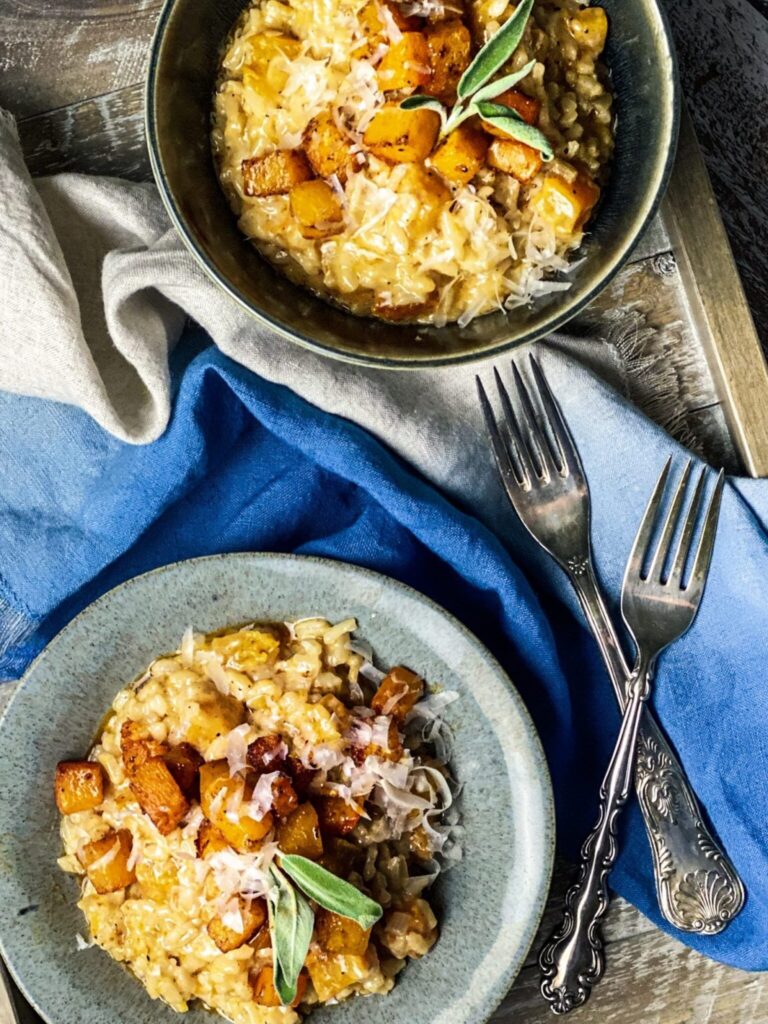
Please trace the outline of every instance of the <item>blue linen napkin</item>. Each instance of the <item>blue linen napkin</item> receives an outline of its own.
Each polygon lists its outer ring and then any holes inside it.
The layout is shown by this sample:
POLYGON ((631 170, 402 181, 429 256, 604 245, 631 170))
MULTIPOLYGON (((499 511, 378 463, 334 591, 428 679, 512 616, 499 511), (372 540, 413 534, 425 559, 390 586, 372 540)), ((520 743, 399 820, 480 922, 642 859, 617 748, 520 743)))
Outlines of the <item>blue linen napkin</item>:
MULTIPOLYGON (((334 557, 376 569, 416 587, 455 613, 487 644, 509 671, 538 725, 553 773, 561 848, 572 857, 594 819, 597 788, 618 728, 618 715, 599 656, 557 572, 538 572, 543 564, 524 537, 512 531, 504 545, 470 510, 458 509, 365 431, 306 403, 284 387, 270 383, 229 360, 194 329, 177 349, 172 368, 176 394, 171 423, 162 438, 144 448, 123 444, 70 405, 0 394, 0 677, 14 678, 69 618, 106 590, 131 576, 175 560, 216 552, 243 550, 285 551, 334 557)), ((768 710, 763 644, 768 620, 764 591, 768 568, 765 528, 768 484, 734 480, 726 487, 719 536, 706 597, 694 629, 662 659, 652 700, 705 807, 747 885, 749 901, 739 918, 721 936, 704 938, 676 933, 659 916, 641 815, 633 805, 624 817, 622 854, 612 879, 616 889, 664 929, 709 956, 746 969, 768 969, 768 775, 766 769, 768 710)), ((578 378, 578 394, 561 396, 593 490, 595 542, 601 571, 614 600, 642 508, 668 452, 683 453, 667 436, 565 356, 549 351, 544 360, 556 379, 565 373, 578 378)))

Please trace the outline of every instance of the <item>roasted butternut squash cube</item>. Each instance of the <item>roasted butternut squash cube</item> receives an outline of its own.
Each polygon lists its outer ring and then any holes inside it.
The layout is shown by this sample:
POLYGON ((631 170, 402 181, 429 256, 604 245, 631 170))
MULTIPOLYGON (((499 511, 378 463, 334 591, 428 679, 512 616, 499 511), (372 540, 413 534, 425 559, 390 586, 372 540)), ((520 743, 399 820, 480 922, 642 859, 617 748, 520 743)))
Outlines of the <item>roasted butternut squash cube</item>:
POLYGON ((297 185, 312 178, 313 174, 306 156, 302 150, 275 150, 262 157, 247 159, 242 162, 243 188, 246 196, 254 197, 288 193, 297 185))
POLYGON ((425 35, 419 32, 404 32, 398 40, 392 43, 377 67, 377 76, 380 89, 384 92, 393 91, 413 91, 428 84, 433 76, 430 61, 430 53, 425 35))
POLYGON ((388 40, 387 28, 385 18, 391 18, 397 28, 402 32, 416 30, 419 26, 419 18, 404 15, 398 4, 387 0, 372 0, 363 7, 358 17, 359 23, 365 38, 363 42, 352 51, 352 56, 357 59, 363 59, 372 55, 377 48, 388 40))
POLYGON ((290 192, 290 210, 298 222, 301 233, 305 238, 316 239, 328 237, 341 231, 344 225, 343 205, 340 198, 326 180, 314 179, 295 186, 290 192))
POLYGON ((224 851, 230 849, 229 843, 223 835, 211 822, 206 819, 200 825, 196 838, 196 847, 199 858, 205 858, 215 853, 224 851))
POLYGON ((276 99, 287 83, 289 75, 288 62, 297 58, 301 51, 301 44, 298 40, 280 33, 265 33, 253 36, 249 39, 250 58, 242 71, 243 83, 268 99, 276 99))
POLYGON ((317 940, 324 953, 345 953, 363 956, 368 948, 370 937, 370 929, 364 929, 356 922, 330 911, 321 908, 315 914, 315 932, 317 940))
POLYGON ((364 143, 373 154, 383 160, 393 164, 424 161, 433 148, 440 128, 440 119, 437 113, 425 108, 409 111, 393 105, 381 108, 374 116, 364 134, 364 143))
MULTIPOLYGON (((442 211, 452 200, 452 193, 441 177, 423 165, 413 163, 405 166, 403 175, 398 186, 398 192, 412 194, 417 199, 417 208, 408 226, 409 233, 415 230, 424 232, 434 229, 442 211)), ((416 310, 414 317, 430 311, 431 302, 409 304, 410 308, 416 310)), ((386 310, 388 306, 396 310, 400 308, 389 303, 382 303, 386 310)), ((377 313, 386 319, 386 315, 377 313)))
POLYGON ((489 165, 515 177, 518 181, 525 183, 533 179, 541 168, 543 163, 541 153, 536 149, 516 140, 508 138, 503 140, 498 138, 491 144, 488 155, 488 161, 489 165))
POLYGON ((350 147, 350 139, 338 125, 330 111, 324 111, 311 120, 305 130, 302 141, 302 148, 315 174, 322 178, 328 178, 335 174, 342 183, 346 180, 347 176, 353 165, 353 157, 350 147))
POLYGON ((120 743, 123 762, 126 773, 130 778, 137 768, 151 758, 163 756, 169 750, 166 745, 152 738, 141 723, 129 720, 124 722, 121 728, 121 738, 120 743))
POLYGON ((131 790, 140 807, 153 822, 161 834, 167 835, 175 829, 186 815, 190 806, 189 801, 180 788, 163 758, 154 757, 139 765, 129 779, 131 790))
POLYGON ((329 955, 311 949, 306 960, 307 969, 315 991, 320 1001, 325 1002, 336 997, 347 988, 364 980, 370 972, 372 964, 370 955, 337 954, 329 955))
POLYGON ((424 91, 438 98, 446 104, 452 104, 456 98, 456 92, 459 80, 471 61, 471 35, 469 30, 457 17, 426 27, 424 34, 426 39, 432 76, 424 91))
POLYGON ((360 812, 340 797, 330 796, 332 797, 321 797, 316 800, 321 832, 328 835, 343 836, 350 834, 355 828, 361 817, 360 812))
POLYGON ((248 745, 246 757, 249 766, 259 773, 268 773, 281 770, 285 767, 288 756, 288 746, 279 734, 269 734, 258 738, 248 745))
POLYGON ((371 701, 371 708, 379 715, 390 715, 397 721, 402 723, 424 693, 424 682, 417 674, 402 666, 396 666, 390 670, 381 682, 371 701))
POLYGON ((67 815, 95 808, 100 805, 103 800, 107 782, 106 774, 100 762, 85 761, 64 761, 57 764, 55 776, 55 800, 60 813, 67 815))
POLYGON ((317 773, 314 769, 307 767, 298 757, 290 756, 287 761, 286 770, 298 795, 304 797, 309 793, 313 781, 317 773))
POLYGON ((300 855, 312 860, 318 860, 323 852, 323 841, 321 837, 318 813, 310 802, 301 803, 284 821, 279 823, 277 831, 277 841, 282 853, 300 855))
POLYGON ((568 235, 581 229, 588 219, 600 195, 600 188, 583 175, 579 175, 572 183, 556 175, 548 175, 531 201, 532 208, 540 217, 551 225, 556 234, 568 235))
POLYGON ((274 825, 272 814, 268 811, 259 821, 240 809, 251 799, 253 784, 239 776, 230 777, 228 761, 222 760, 205 763, 200 770, 200 798, 201 808, 207 819, 235 850, 242 853, 255 850, 274 825))
POLYGON ((163 755, 163 759, 182 792, 190 799, 196 798, 199 793, 199 769, 204 762, 202 757, 196 749, 189 743, 183 743, 170 749, 167 753, 163 755))
POLYGON ((198 697, 200 711, 188 723, 185 739, 203 754, 215 739, 230 732, 245 721, 245 708, 242 702, 231 696, 221 694, 212 683, 198 697))
MULTIPOLYGON (((272 965, 266 965, 259 972, 253 981, 252 987, 254 1002, 261 1006, 278 1008, 282 1005, 274 984, 274 971, 272 965)), ((298 975, 296 995, 290 1006, 296 1008, 304 997, 308 984, 307 972, 303 971, 298 975)))
POLYGON ((482 167, 485 161, 490 141, 484 133, 472 125, 465 122, 449 134, 438 147, 430 160, 430 165, 447 180, 457 185, 468 184, 482 167))
POLYGON ((600 54, 604 48, 608 30, 608 20, 605 10, 600 7, 587 7, 568 19, 568 27, 571 34, 578 44, 596 55, 600 54))
POLYGON ((126 828, 116 831, 111 831, 102 838, 87 844, 79 851, 78 858, 85 869, 88 878, 99 894, 115 892, 132 884, 137 879, 134 867, 129 865, 133 843, 132 835, 126 828))
POLYGON ((267 910, 265 900, 261 899, 248 900, 242 897, 237 897, 237 909, 231 909, 222 916, 216 916, 211 919, 207 927, 208 933, 222 952, 228 952, 238 948, 251 939, 267 920, 267 910), (230 920, 230 915, 235 918, 240 920, 230 920))
MULTIPOLYGON (((492 100, 493 103, 506 106, 518 113, 524 122, 530 125, 536 125, 540 114, 541 105, 539 100, 529 97, 519 90, 511 89, 504 92, 492 100)), ((510 138, 501 129, 487 122, 484 122, 484 130, 500 138, 510 138)))

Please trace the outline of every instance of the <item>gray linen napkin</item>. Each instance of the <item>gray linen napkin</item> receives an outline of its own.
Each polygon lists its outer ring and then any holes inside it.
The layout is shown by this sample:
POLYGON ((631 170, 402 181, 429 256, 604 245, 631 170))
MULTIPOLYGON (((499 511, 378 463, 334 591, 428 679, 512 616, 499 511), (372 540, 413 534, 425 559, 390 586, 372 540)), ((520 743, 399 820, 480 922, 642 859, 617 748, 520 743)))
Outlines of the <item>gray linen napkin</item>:
MULTIPOLYGON (((477 505, 478 495, 497 494, 478 413, 473 378, 476 367, 400 372, 361 368, 322 357, 291 343, 258 324, 207 278, 170 226, 158 194, 152 186, 71 174, 32 180, 24 164, 12 118, 0 111, 0 389, 76 404, 114 435, 130 443, 149 443, 163 432, 171 412, 168 358, 188 315, 202 325, 224 353, 266 378, 285 385, 325 410, 347 417, 372 432, 453 497, 467 505, 477 505)), ((609 339, 616 333, 608 323, 604 336, 556 339, 620 390, 627 391, 626 369, 609 339)), ((489 508, 483 518, 496 518, 489 508)))

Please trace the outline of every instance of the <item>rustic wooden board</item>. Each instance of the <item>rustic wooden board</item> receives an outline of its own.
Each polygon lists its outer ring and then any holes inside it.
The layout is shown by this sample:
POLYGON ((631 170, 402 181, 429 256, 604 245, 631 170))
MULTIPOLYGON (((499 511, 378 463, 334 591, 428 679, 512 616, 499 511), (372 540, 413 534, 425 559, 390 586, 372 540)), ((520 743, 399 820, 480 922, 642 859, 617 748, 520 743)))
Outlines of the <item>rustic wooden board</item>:
MULTIPOLYGON (((0 103, 17 116, 25 154, 35 175, 68 170, 150 180, 141 112, 146 51, 162 0, 0 0, 0 103)), ((768 0, 727 0, 703 5, 700 0, 666 0, 681 59, 682 79, 755 318, 768 344, 768 247, 763 242, 768 226, 768 108, 768 0)), ((616 344, 626 347, 635 343, 635 370, 624 383, 634 402, 713 463, 735 468, 735 456, 714 378, 692 326, 680 319, 680 299, 687 286, 672 252, 668 227, 662 217, 647 234, 631 263, 587 314, 604 318, 621 305, 633 318, 616 326, 616 344)), ((609 975, 577 1019, 587 1024, 768 1024, 768 977, 748 974, 715 964, 660 933, 632 907, 617 898, 610 909, 605 926, 609 975)), ((537 994, 537 974, 533 955, 494 1019, 499 1024, 543 1024, 553 1018, 537 994)), ((542 935, 552 926, 569 874, 569 868, 559 864, 542 935)), ((11 683, 0 688, 0 708, 11 692, 11 683)), ((14 1024, 1 1011, 0 1024, 14 1024)), ((25 1010, 24 1024, 36 1019, 25 1010)))

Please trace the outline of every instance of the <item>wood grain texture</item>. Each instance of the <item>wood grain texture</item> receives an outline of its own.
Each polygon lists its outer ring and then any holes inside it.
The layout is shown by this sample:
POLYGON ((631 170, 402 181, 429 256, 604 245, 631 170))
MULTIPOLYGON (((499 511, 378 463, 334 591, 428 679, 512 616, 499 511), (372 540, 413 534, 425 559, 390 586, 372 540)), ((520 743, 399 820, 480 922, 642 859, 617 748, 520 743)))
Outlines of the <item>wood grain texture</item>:
MULTIPOLYGON (((0 0, 0 103, 17 116, 25 154, 35 175, 70 170, 148 180, 150 175, 143 134, 142 93, 146 52, 162 0, 0 0)), ((768 82, 768 0, 666 0, 680 51, 682 76, 755 316, 768 342, 768 247, 763 242, 768 220, 768 113, 765 99, 768 82)), ((637 911, 617 898, 605 921, 608 975, 576 1020, 583 1024, 768 1024, 768 977, 747 974, 715 964, 660 933, 637 911)), ((632 262, 599 301, 602 317, 621 304, 634 315, 632 331, 625 333, 622 345, 637 343, 638 370, 625 382, 635 401, 666 424, 681 439, 697 445, 715 465, 732 461, 723 414, 694 338, 677 313, 681 279, 662 224, 657 223, 632 262), (662 378, 675 396, 660 412, 658 398, 662 378)), ((553 1018, 539 996, 534 951, 514 987, 494 1018, 495 1024, 543 1024, 553 1018)), ((571 870, 559 863, 547 914, 533 951, 553 925, 571 870)), ((0 710, 12 690, 9 684, 0 687, 0 710)), ((0 1014, 0 1024, 12 1023, 0 1014)))

